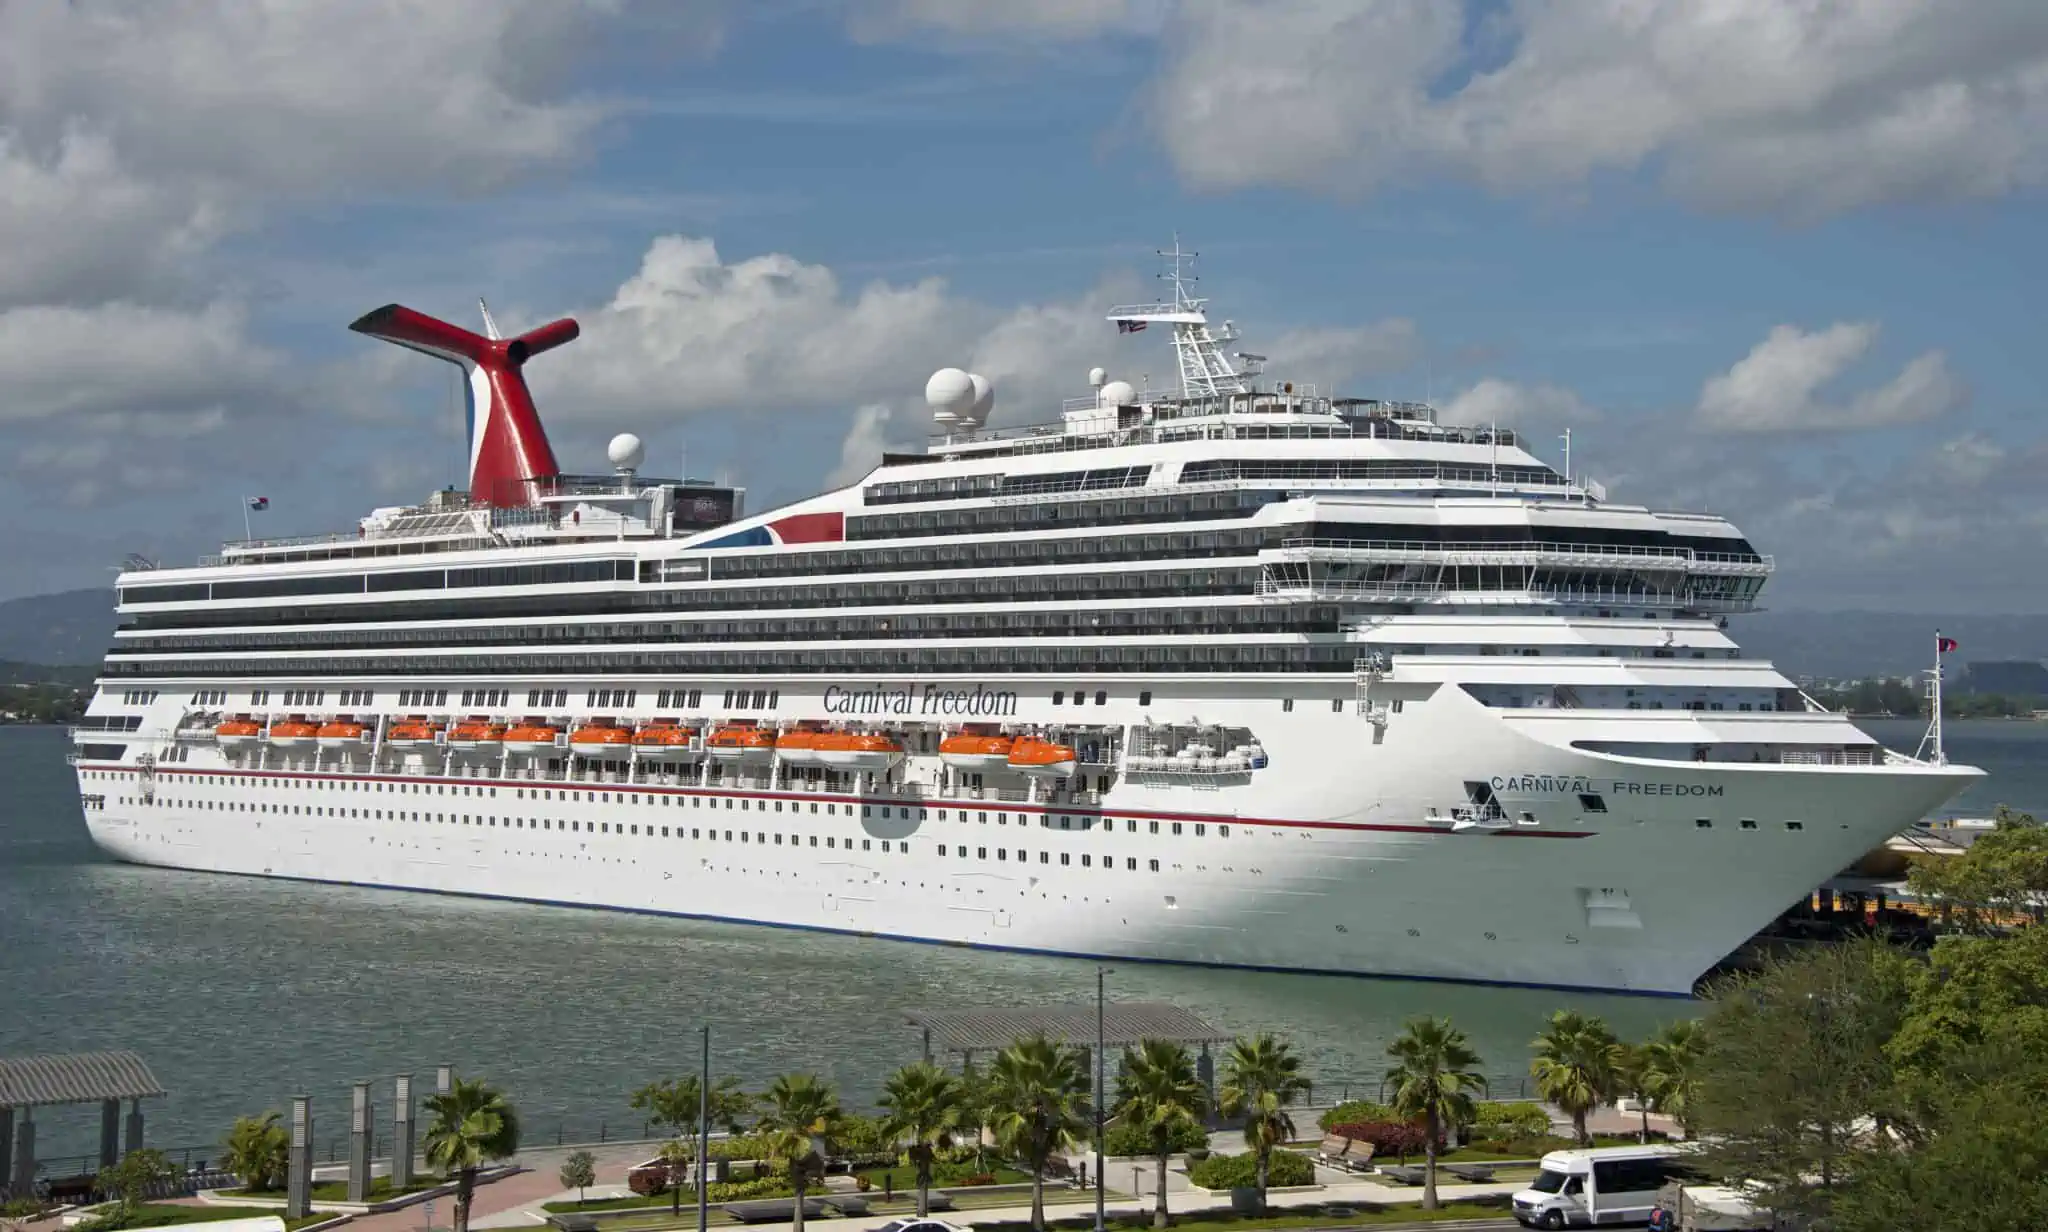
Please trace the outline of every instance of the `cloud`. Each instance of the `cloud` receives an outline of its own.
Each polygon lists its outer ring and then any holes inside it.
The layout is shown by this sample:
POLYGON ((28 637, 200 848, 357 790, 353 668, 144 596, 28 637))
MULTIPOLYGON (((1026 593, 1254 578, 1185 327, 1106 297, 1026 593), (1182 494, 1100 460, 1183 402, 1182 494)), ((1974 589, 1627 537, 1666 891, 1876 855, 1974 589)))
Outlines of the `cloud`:
POLYGON ((870 404, 858 408, 842 443, 838 465, 827 475, 824 482, 827 487, 838 487, 858 481, 880 464, 882 455, 889 447, 886 439, 893 420, 892 408, 884 404, 870 404))
POLYGON ((1600 419, 1599 412, 1587 404, 1572 390, 1549 384, 1527 385, 1494 378, 1485 378, 1453 397, 1442 411, 1443 422, 1464 425, 1495 424, 1509 426, 1535 423, 1568 426, 1600 419))
POLYGON ((1112 34, 1155 34, 1167 19, 1171 0, 1033 0, 1029 3, 962 3, 957 0, 873 0, 853 6, 846 19, 850 35, 862 42, 907 41, 934 36, 969 41, 1011 40, 1020 38, 1065 43, 1112 34))
POLYGON ((1881 385, 1857 392, 1845 403, 1823 401, 1820 392, 1866 355, 1880 333, 1875 323, 1837 323, 1824 330, 1808 332, 1791 325, 1779 325, 1744 358, 1704 384, 1695 413, 1701 425, 1730 432, 1755 432, 1864 429, 1914 423, 1937 418, 1961 407, 1968 401, 1968 386, 1950 370, 1941 351, 1928 351, 1909 361, 1896 377, 1881 385))
POLYGON ((1674 195, 1702 207, 1809 217, 1880 203, 1992 198, 2048 179, 2048 9, 2033 0, 1898 0, 1881 4, 1790 4, 1775 0, 1649 5, 1632 0, 1513 0, 1498 14, 1402 0, 1249 0, 1178 7, 1165 35, 1166 64, 1148 91, 1151 123, 1186 182, 1214 190, 1283 184, 1358 195, 1438 174, 1467 178, 1499 191, 1574 189, 1603 173, 1648 171, 1674 195))
POLYGON ((1412 367, 1421 355, 1420 333, 1411 319, 1391 318, 1359 326, 1297 329, 1280 333, 1268 347, 1257 348, 1269 356, 1267 368, 1274 378, 1313 384, 1327 393, 1341 392, 1353 380, 1404 371, 1412 367))
POLYGON ((240 309, 224 302, 193 312, 116 303, 88 308, 32 306, 0 314, 0 423, 58 419, 76 425, 118 416, 133 424, 155 417, 186 416, 188 425, 217 423, 221 417, 248 413, 277 398, 286 383, 287 365, 283 357, 251 341, 240 309))

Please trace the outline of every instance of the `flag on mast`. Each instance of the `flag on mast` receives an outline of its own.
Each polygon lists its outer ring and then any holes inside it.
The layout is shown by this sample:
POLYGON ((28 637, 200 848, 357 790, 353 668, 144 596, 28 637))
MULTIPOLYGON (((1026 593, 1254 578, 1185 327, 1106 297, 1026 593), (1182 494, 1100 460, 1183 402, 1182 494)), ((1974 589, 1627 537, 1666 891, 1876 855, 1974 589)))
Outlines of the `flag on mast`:
POLYGON ((1121 319, 1117 321, 1118 331, 1121 334, 1140 332, 1146 329, 1148 322, 1143 320, 1135 320, 1121 319))
POLYGON ((270 503, 267 496, 251 496, 245 498, 250 511, 266 511, 270 503))
POLYGON ((1952 652, 1959 648, 1959 643, 1953 638, 1937 634, 1937 641, 1938 653, 1944 654, 1952 652))

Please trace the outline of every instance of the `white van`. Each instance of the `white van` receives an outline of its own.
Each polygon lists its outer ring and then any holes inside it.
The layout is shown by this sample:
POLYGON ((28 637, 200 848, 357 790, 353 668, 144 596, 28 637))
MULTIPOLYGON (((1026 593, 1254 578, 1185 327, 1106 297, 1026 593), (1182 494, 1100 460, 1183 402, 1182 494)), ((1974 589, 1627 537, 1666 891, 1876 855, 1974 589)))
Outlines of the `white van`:
POLYGON ((1551 1152, 1541 1159, 1539 1175, 1527 1188, 1512 1195, 1513 1215, 1523 1226, 1556 1229, 1571 1226, 1646 1223, 1660 1191, 1668 1181, 1682 1179, 1686 1172, 1678 1163, 1679 1148, 1669 1146, 1639 1146, 1551 1152))

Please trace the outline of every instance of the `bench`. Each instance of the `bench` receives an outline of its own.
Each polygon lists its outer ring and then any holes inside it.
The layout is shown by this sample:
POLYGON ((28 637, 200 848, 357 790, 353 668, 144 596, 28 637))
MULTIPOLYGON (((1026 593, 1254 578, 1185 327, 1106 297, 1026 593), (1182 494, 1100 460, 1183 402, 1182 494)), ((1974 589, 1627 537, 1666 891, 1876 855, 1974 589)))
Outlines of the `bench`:
POLYGON ((1377 1171, 1401 1184, 1412 1185, 1422 1184, 1425 1179, 1425 1171, 1422 1167, 1393 1165, 1381 1165, 1377 1171))
POLYGON ((1368 1142, 1354 1140, 1340 1135, 1327 1135, 1323 1140, 1316 1157, 1317 1161, 1332 1168, 1354 1172, 1368 1171, 1374 1151, 1373 1145, 1368 1142))
POLYGON ((824 1203, 843 1217, 864 1217, 870 1212, 866 1197, 852 1194, 834 1193, 826 1196, 824 1203))
MULTIPOLYGON (((795 1216, 795 1199, 784 1198, 752 1200, 722 1204, 721 1209, 738 1222, 745 1224, 769 1222, 792 1222, 795 1216)), ((805 1219, 824 1216, 825 1205, 822 1200, 814 1197, 806 1197, 804 1204, 805 1219)))
POLYGON ((1445 1171, 1469 1183, 1482 1184, 1493 1182, 1496 1166, 1488 1163, 1450 1163, 1440 1165, 1445 1171))

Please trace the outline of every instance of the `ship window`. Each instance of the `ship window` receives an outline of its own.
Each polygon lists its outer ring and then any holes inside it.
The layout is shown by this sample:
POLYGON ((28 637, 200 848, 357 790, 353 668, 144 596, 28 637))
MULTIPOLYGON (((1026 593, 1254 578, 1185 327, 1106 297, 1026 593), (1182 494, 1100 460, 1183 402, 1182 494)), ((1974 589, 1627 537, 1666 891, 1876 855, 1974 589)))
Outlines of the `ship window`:
POLYGON ((976 851, 978 859, 987 859, 987 848, 983 847, 977 847, 976 851))
POLYGON ((1219 828, 1219 835, 1222 837, 1229 837, 1230 833, 1230 829, 1228 825, 1221 825, 1219 828))
POLYGON ((1294 707, 1294 699, 1290 698, 1286 698, 1282 700, 1282 706, 1283 712, 1291 712, 1294 707))
POLYGON ((1128 871, 1136 871, 1137 865, 1137 861, 1135 857, 1126 857, 1127 862, 1126 866, 1128 871))
POLYGON ((1579 793, 1578 798, 1583 810, 1590 813, 1603 813, 1607 811, 1603 798, 1600 794, 1586 793, 1579 793))
POLYGON ((1158 859, 1153 859, 1149 861, 1150 871, 1155 872, 1160 871, 1160 865, 1158 859))
POLYGON ((1106 704, 1107 694, 1105 690, 1098 690, 1095 695, 1095 704, 1099 706, 1106 704))
POLYGON ((1791 831, 1799 831, 1803 830, 1803 822, 1794 820, 1788 820, 1784 824, 1786 830, 1791 831))
POLYGON ((1152 699, 1152 692, 1149 690, 1140 691, 1139 698, 1139 706, 1149 706, 1152 699))
MULTIPOLYGON (((1148 822, 1148 832, 1152 834, 1159 834, 1159 824, 1156 820, 1148 822)), ((1179 829, 1179 824, 1175 822, 1175 832, 1178 833, 1179 829)))
POLYGON ((1696 828, 1703 829, 1707 829, 1712 827, 1712 819, 1700 818, 1695 820, 1696 828))
POLYGON ((938 854, 943 858, 947 853, 947 844, 938 844, 938 854))
POLYGON ((1064 690, 1055 690, 1052 695, 1051 701, 1053 705, 1059 705, 1063 703, 1064 697, 1064 690))
POLYGON ((1085 853, 1082 856, 1082 864, 1084 867, 1088 867, 1092 866, 1092 856, 1085 853))
POLYGON ((1759 824, 1753 819, 1744 818, 1739 820, 1739 828, 1746 830, 1756 830, 1759 824))

